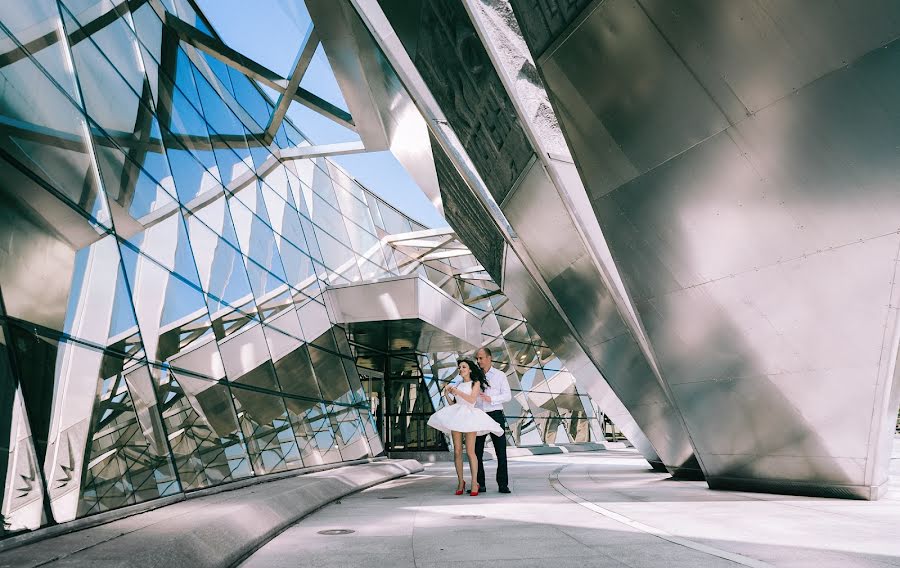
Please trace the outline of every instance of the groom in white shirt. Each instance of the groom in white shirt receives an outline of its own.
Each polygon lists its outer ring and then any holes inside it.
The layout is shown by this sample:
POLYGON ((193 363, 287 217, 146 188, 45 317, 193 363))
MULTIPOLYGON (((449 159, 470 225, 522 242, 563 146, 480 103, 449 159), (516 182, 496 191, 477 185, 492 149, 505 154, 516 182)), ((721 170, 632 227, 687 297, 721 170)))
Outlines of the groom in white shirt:
MULTIPOLYGON (((488 389, 479 396, 476 406, 481 409, 505 429, 506 423, 502 404, 511 400, 511 390, 505 374, 500 370, 493 367, 491 350, 484 346, 476 353, 476 361, 478 365, 485 374, 488 382, 488 389)), ((496 479, 500 493, 509 493, 505 434, 499 436, 490 434, 494 446, 497 460, 497 470, 496 479)), ((485 473, 483 463, 483 454, 487 435, 477 436, 475 451, 478 462, 478 468, 477 479, 481 492, 485 492, 485 473)))

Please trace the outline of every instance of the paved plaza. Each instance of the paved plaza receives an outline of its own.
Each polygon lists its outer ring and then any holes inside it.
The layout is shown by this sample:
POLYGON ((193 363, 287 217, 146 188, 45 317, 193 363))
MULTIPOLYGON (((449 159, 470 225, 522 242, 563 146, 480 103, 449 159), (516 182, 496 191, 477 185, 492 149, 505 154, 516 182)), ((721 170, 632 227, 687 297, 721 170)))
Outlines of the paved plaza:
POLYGON ((667 475, 651 472, 633 449, 517 458, 511 463, 512 495, 502 495, 491 491, 475 497, 453 495, 455 480, 452 463, 427 464, 425 472, 391 481, 331 504, 293 526, 257 551, 241 568, 312 566, 408 566, 417 568, 450 566, 661 567, 877 567, 900 566, 900 464, 894 459, 892 489, 882 501, 870 502, 708 490, 703 482, 672 481, 667 475), (319 534, 342 529, 355 531, 347 534, 319 534))

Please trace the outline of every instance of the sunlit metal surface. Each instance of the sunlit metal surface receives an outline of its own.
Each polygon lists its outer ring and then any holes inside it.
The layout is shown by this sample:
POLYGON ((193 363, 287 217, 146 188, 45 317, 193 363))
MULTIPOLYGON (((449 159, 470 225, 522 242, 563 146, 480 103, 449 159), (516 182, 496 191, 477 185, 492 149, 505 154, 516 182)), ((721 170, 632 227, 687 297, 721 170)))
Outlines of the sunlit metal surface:
POLYGON ((896 368, 898 332, 896 277, 898 197, 897 119, 900 6, 892 2, 836 2, 811 8, 804 3, 607 0, 571 12, 562 23, 541 2, 512 0, 593 203, 593 207, 659 362, 661 373, 684 419, 710 486, 876 499, 885 489, 888 459, 900 398, 896 368))
MULTIPOLYGON (((578 375, 569 371, 565 364, 580 364, 570 356, 564 363, 557 353, 549 348, 531 324, 522 315, 452 230, 443 228, 391 235, 385 239, 395 251, 398 269, 402 273, 425 272, 429 281, 470 308, 480 319, 480 345, 491 348, 495 365, 506 374, 512 390, 512 400, 504 404, 509 442, 514 445, 530 445, 598 441, 605 440, 607 420, 612 418, 617 429, 635 438, 631 441, 644 450, 649 445, 621 403, 617 408, 608 398, 600 409, 586 394, 585 385, 590 385, 600 375, 593 366, 580 370, 578 375)), ((385 369, 384 376, 408 373, 414 378, 422 374, 421 393, 427 392, 432 409, 447 403, 441 395, 442 385, 457 379, 457 360, 460 352, 432 352, 417 354, 419 365, 407 352, 389 351, 386 333, 374 336, 374 348, 363 348, 357 344, 357 362, 367 367, 360 372, 367 375, 370 369, 385 369)), ((400 416, 411 410, 413 419, 406 428, 397 428, 396 419, 390 432, 405 431, 404 445, 414 440, 427 446, 430 435, 426 429, 409 427, 420 421, 423 427, 427 417, 411 403, 411 390, 408 407, 400 416)), ((663 466, 651 447, 647 457, 657 467, 663 466)))
POLYGON ((404 87, 377 45, 368 33, 359 17, 348 3, 335 3, 329 0, 307 0, 306 4, 343 95, 355 119, 357 130, 368 151, 390 150, 411 176, 439 212, 443 215, 443 207, 434 164, 429 151, 427 125, 404 87))
MULTIPOLYGON (((0 7, 0 377, 0 536, 257 475, 380 454, 382 446, 357 368, 377 359, 361 342, 366 325, 387 327, 395 347, 407 347, 401 366, 428 359, 422 399, 437 399, 460 351, 490 344, 518 391, 506 408, 515 443, 587 442, 604 435, 600 413, 569 372, 451 231, 430 231, 373 195, 326 156, 372 150, 362 141, 314 146, 285 114, 304 71, 319 36, 313 25, 286 80, 225 45, 191 0, 133 0, 118 3, 57 1, 0 7), (385 325, 345 317, 346 313, 365 315, 366 302, 345 300, 326 306, 325 289, 352 294, 355 283, 404 275, 393 300, 381 303, 385 325), (410 298, 415 302, 414 319, 392 319, 410 298), (276 90, 276 103, 258 85, 260 81, 276 90)), ((425 123, 369 36, 359 35, 357 51, 343 52, 345 36, 326 28, 325 49, 350 55, 336 70, 356 66, 366 80, 342 85, 348 89, 371 89, 372 98, 352 104, 364 120, 382 120, 394 154, 425 157, 416 180, 436 190, 437 172, 425 123)), ((348 11, 350 28, 361 23, 348 11)))
MULTIPOLYGON (((625 302, 615 300, 603 284, 614 281, 601 278, 596 254, 588 251, 585 238, 554 182, 561 184, 565 173, 545 161, 541 130, 523 120, 540 120, 509 99, 484 47, 474 43, 477 35, 464 6, 446 2, 403 4, 380 2, 392 24, 396 25, 405 52, 392 51, 385 45, 396 46, 396 33, 384 23, 385 16, 374 2, 355 2, 390 59, 420 90, 415 95, 419 104, 429 109, 425 116, 445 116, 449 127, 458 131, 461 143, 432 144, 444 193, 447 217, 489 271, 496 260, 491 247, 482 245, 493 233, 481 227, 471 235, 474 220, 486 217, 477 213, 478 203, 491 212, 490 199, 475 189, 482 183, 500 204, 495 222, 510 229, 502 234, 511 249, 505 253, 502 288, 536 327, 551 347, 566 361, 592 361, 596 368, 592 373, 584 366, 588 389, 596 382, 598 395, 627 397, 628 404, 611 404, 626 431, 638 432, 648 461, 665 464, 674 472, 695 476, 699 474, 680 416, 673 410, 651 362, 630 308, 625 302), (475 98, 472 94, 477 85, 490 85, 491 97, 475 98), (467 152, 478 172, 471 176, 462 155, 467 152), (472 101, 464 115, 458 104, 460 100, 472 101), (408 12, 420 15, 414 27, 408 20, 408 12), (602 338, 596 334, 598 325, 607 327, 602 338), (511 181, 508 167, 518 173, 511 181), (620 313, 633 320, 627 325, 620 313), (552 169, 553 182, 544 165, 552 169), (607 349, 614 339, 616 350, 607 349), (497 143, 485 146, 486 140, 493 140, 497 143), (543 156, 535 160, 535 149, 543 156), (612 391, 604 380, 604 375, 613 387, 612 391)), ((437 119, 432 129, 440 136, 443 120, 437 119)))
POLYGON ((453 352, 464 352, 476 348, 481 342, 481 323, 478 317, 470 310, 429 281, 415 274, 369 282, 330 287, 325 292, 326 303, 337 323, 344 324, 353 337, 362 344, 368 344, 363 338, 367 335, 387 336, 388 342, 380 342, 373 347, 387 346, 392 350, 408 349, 419 353, 440 351, 453 352))

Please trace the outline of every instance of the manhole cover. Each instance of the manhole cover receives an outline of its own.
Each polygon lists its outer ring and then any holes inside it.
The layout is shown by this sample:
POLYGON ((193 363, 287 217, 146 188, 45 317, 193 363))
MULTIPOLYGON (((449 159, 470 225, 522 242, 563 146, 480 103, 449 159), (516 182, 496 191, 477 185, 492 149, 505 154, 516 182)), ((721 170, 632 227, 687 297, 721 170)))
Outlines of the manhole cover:
POLYGON ((318 534, 325 535, 342 535, 354 533, 356 531, 349 529, 331 529, 327 530, 318 531, 318 534))
POLYGON ((455 519, 466 520, 474 520, 486 518, 484 516, 480 515, 458 515, 458 516, 451 517, 455 519))
POLYGON ((378 499, 385 500, 395 499, 399 499, 401 497, 397 496, 379 496, 378 499))

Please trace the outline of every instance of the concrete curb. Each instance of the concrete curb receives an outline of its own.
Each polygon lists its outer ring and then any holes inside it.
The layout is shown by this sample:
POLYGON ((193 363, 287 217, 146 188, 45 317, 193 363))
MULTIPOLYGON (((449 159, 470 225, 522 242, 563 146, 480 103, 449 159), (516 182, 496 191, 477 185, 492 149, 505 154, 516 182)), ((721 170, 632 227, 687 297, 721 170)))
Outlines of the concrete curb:
POLYGON ((183 501, 101 525, 23 545, 0 554, 0 568, 25 568, 41 566, 66 567, 100 566, 109 567, 156 567, 161 568, 234 566, 292 524, 323 506, 348 495, 396 478, 423 471, 423 467, 415 460, 385 460, 283 479, 183 501))
POLYGON ((14 548, 42 540, 82 530, 173 504, 188 499, 198 498, 223 492, 236 490, 251 485, 271 482, 276 480, 354 465, 385 461, 386 457, 376 457, 329 464, 324 464, 253 477, 156 499, 107 511, 55 525, 43 527, 32 531, 25 531, 0 538, 0 554, 14 548))
MULTIPOLYGON (((621 442, 590 442, 586 443, 569 444, 515 447, 511 447, 507 448, 507 457, 518 457, 540 455, 561 454, 600 451, 615 449, 627 449, 626 443, 621 442)), ((486 452, 491 451, 486 448, 486 452)))

